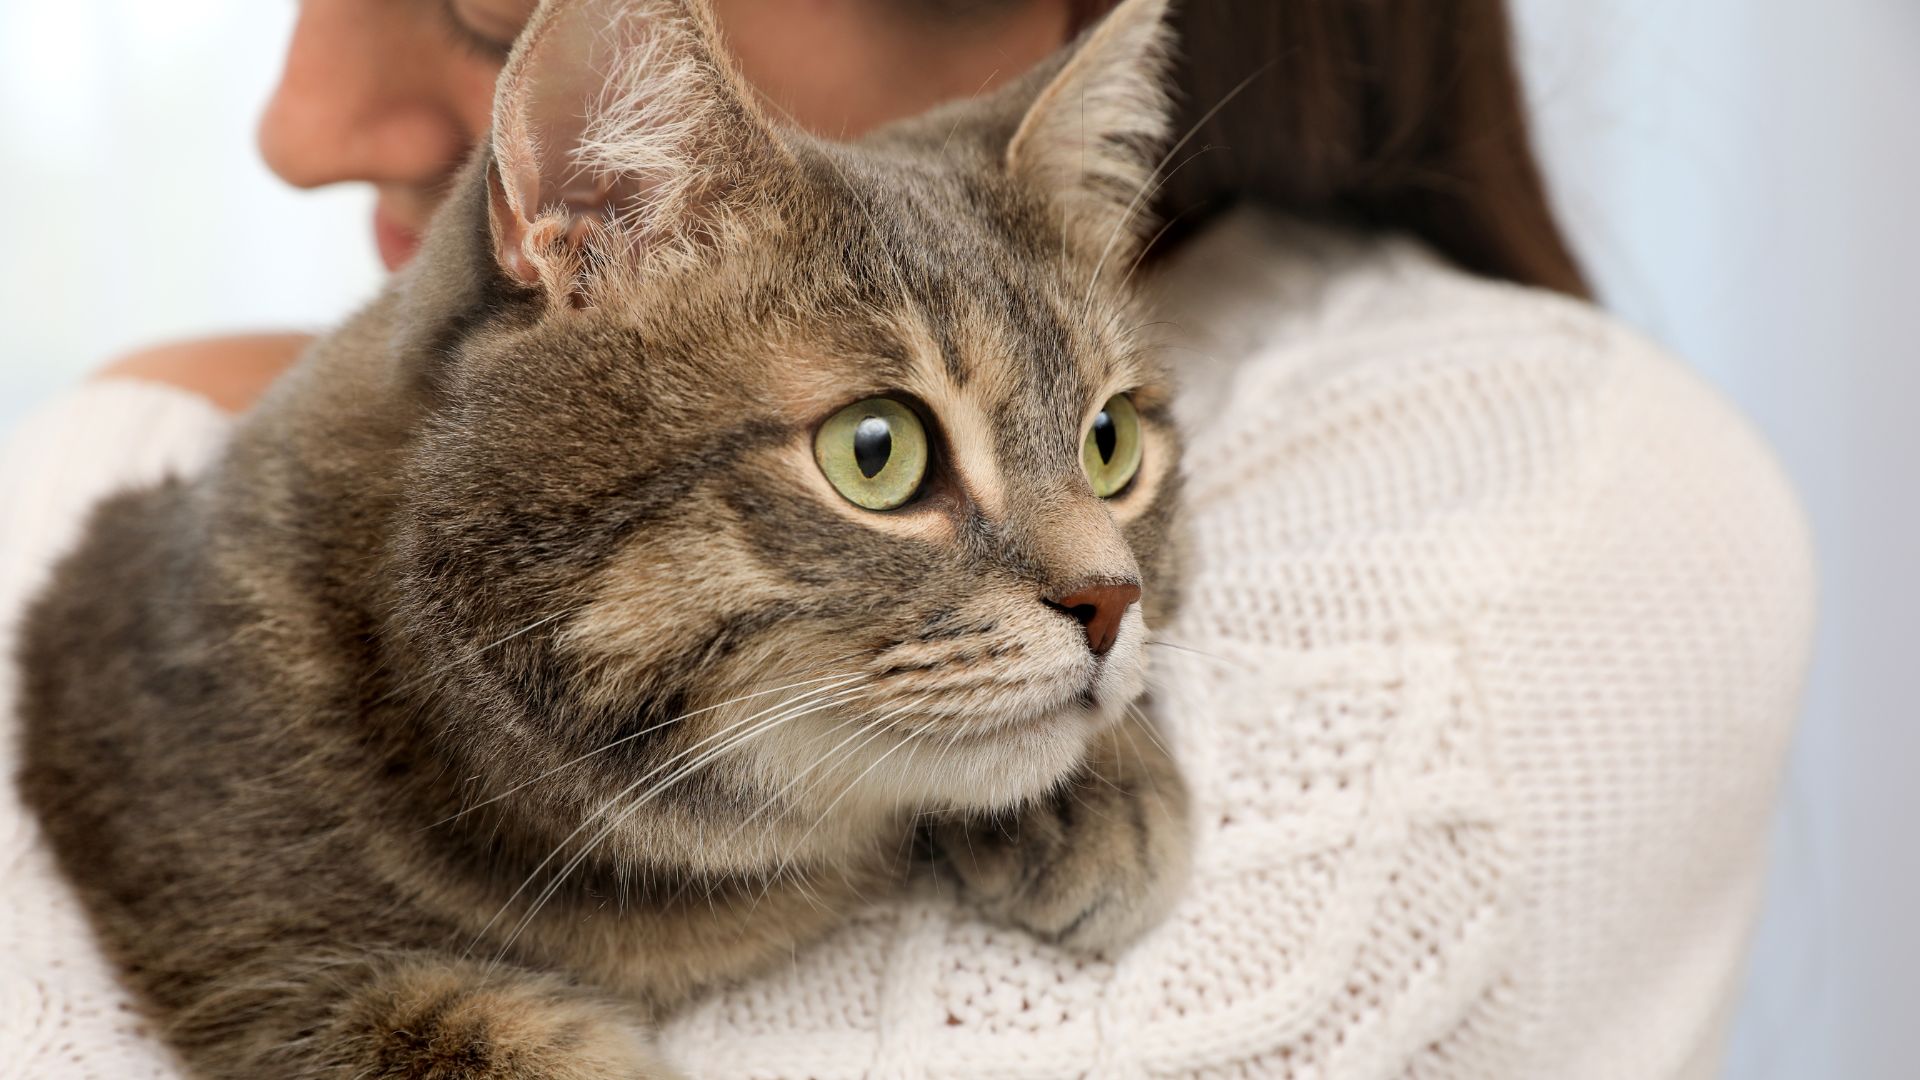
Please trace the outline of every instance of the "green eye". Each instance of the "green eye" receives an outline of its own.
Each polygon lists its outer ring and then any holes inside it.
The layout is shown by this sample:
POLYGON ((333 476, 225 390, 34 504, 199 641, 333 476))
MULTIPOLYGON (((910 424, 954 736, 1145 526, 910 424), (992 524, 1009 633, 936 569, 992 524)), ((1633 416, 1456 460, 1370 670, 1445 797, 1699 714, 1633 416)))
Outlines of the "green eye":
POLYGON ((855 504, 870 510, 889 510, 905 504, 920 490, 928 466, 928 443, 923 425, 911 410, 892 399, 876 398, 855 403, 835 414, 820 429, 815 440, 815 457, 824 475, 842 495, 855 504))
POLYGON ((1137 412, 1127 395, 1115 395, 1108 400, 1096 416, 1083 445, 1083 466, 1096 495, 1103 498, 1111 497, 1125 489, 1137 472, 1142 457, 1140 424, 1137 412))

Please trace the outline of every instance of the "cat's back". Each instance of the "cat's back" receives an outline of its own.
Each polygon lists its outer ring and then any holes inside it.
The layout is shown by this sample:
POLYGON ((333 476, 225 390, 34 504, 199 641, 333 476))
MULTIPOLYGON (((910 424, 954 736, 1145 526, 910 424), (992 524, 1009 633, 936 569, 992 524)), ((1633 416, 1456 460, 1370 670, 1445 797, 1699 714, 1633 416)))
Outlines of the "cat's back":
POLYGON ((221 707, 223 673, 203 660, 219 649, 219 615, 202 594, 206 575, 194 542, 193 486, 173 479, 156 487, 119 494, 97 507, 80 539, 23 615, 15 658, 20 679, 17 710, 22 730, 20 791, 41 822, 70 878, 87 894, 132 898, 158 892, 182 865, 182 819, 206 817, 211 793, 201 777, 203 747, 234 737, 235 712, 221 707))
MULTIPOLYGON (((14 646, 21 796, 40 824, 65 876, 76 886, 109 950, 138 967, 182 941, 205 947, 213 918, 266 918, 318 878, 345 881, 341 850, 352 843, 336 785, 309 781, 347 758, 352 735, 324 719, 337 697, 361 685, 368 653, 360 604, 335 568, 355 556, 340 540, 353 525, 313 493, 295 496, 290 482, 314 461, 306 411, 269 404, 247 420, 211 465, 188 480, 170 479, 105 499, 21 615, 14 646)), ((322 360, 295 373, 353 391, 346 365, 322 360)), ((341 449, 332 455, 341 474, 367 467, 363 457, 341 449)))

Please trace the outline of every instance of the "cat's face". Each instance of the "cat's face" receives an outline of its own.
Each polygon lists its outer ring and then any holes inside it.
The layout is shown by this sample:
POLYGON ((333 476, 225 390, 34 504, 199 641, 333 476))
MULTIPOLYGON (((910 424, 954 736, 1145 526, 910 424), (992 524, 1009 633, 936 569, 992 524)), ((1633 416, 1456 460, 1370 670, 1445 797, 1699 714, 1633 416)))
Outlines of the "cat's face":
MULTIPOLYGON (((997 101, 950 110, 851 148, 819 145, 768 123, 736 96, 708 46, 699 9, 653 47, 658 68, 691 49, 695 89, 648 87, 647 94, 709 94, 703 139, 726 157, 694 177, 645 175, 643 188, 590 185, 650 209, 624 219, 577 201, 540 215, 539 167, 502 150, 490 185, 499 268, 534 294, 522 316, 492 320, 460 342, 437 379, 440 403, 413 458, 402 552, 403 616, 435 661, 458 669, 444 684, 489 720, 507 779, 617 744, 542 781, 545 797, 586 807, 678 777, 727 803, 811 822, 829 805, 861 809, 1004 806, 1052 785, 1142 692, 1149 621, 1171 603, 1178 450, 1163 383, 1121 281, 1138 243, 1118 175, 1077 192, 1047 189, 1082 140, 1065 141, 1046 103, 1070 100, 1076 133, 1088 94, 1150 106, 1159 4, 1135 2, 1064 67, 997 101)), ((533 44, 508 69, 503 96, 546 71, 538 22, 533 44)), ((1140 154, 1160 121, 1148 116, 1090 154, 1140 154)), ((546 49, 567 37, 565 8, 548 14, 546 49)), ((515 138, 511 104, 496 140, 515 138)))

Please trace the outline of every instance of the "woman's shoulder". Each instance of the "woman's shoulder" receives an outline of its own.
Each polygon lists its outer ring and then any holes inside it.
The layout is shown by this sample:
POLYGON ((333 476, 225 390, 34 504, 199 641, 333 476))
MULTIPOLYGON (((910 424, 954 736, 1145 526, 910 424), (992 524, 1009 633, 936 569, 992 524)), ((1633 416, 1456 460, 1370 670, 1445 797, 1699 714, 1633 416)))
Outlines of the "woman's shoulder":
POLYGON ((201 469, 224 443, 231 425, 228 414, 204 396, 171 383, 129 376, 94 378, 41 405, 0 438, 0 643, 15 614, 58 558, 76 540, 94 505, 115 492, 154 484, 169 475, 186 475, 201 469))
MULTIPOLYGON (((1246 662, 1249 702, 1299 700, 1287 680, 1343 678, 1334 726, 1383 700, 1412 776, 1380 775, 1399 803, 1443 791, 1453 836, 1481 827, 1501 837, 1471 879, 1497 881, 1500 938, 1495 963, 1514 999, 1529 1002, 1527 1065, 1501 1075, 1696 1076, 1713 1059, 1763 877, 1765 835, 1812 645, 1815 580, 1809 530, 1795 494, 1768 447, 1736 409, 1681 362, 1588 303, 1468 276, 1403 240, 1359 238, 1242 216, 1170 268, 1167 316, 1190 331, 1170 359, 1187 377, 1182 396, 1193 566, 1177 640, 1246 662), (1428 745, 1484 756, 1464 778, 1430 775, 1428 745)), ((1444 1040, 1453 1061, 1501 1044, 1468 1025, 1444 1040)), ((1312 761, 1312 750, 1229 749, 1229 759, 1312 761)), ((1302 721, 1264 716, 1247 729, 1270 741, 1302 721)), ((1416 911, 1437 901, 1421 893, 1407 899, 1416 911)))
POLYGON ((1250 468, 1295 521, 1316 523, 1312 543, 1397 530, 1432 531, 1478 525, 1508 533, 1495 547, 1515 560, 1547 558, 1569 519, 1612 513, 1614 526, 1665 534, 1675 545, 1699 547, 1727 528, 1769 547, 1783 586, 1811 591, 1810 548, 1797 498, 1770 450, 1739 411, 1677 358, 1589 302, 1465 274, 1408 239, 1357 235, 1244 212, 1221 223, 1179 256, 1161 282, 1165 314, 1181 331, 1169 354, 1181 381, 1195 499, 1230 498, 1250 468))
POLYGON ((249 406, 313 341, 312 335, 297 333, 254 333, 225 335, 167 343, 137 350, 115 361, 100 372, 99 378, 132 380, 174 387, 197 395, 226 412, 238 412, 249 406))

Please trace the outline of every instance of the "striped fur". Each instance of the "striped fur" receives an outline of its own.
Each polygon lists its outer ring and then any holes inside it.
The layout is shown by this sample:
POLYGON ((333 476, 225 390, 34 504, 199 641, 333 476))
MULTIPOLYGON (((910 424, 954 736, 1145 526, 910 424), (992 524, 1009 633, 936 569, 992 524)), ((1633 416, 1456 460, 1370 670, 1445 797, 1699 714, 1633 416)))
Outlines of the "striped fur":
POLYGON ((1128 708, 1143 693, 1145 634, 1176 596, 1177 447, 1162 377, 1112 255, 1137 243, 1117 177, 1149 177, 1156 122, 1112 111, 1155 107, 1161 0, 1132 0, 1075 52, 992 98, 949 108, 847 147, 818 142, 767 117, 741 92, 702 4, 655 0, 621 9, 661 17, 608 30, 609 0, 577 0, 544 9, 503 77, 496 144, 470 164, 415 266, 308 358, 244 424, 210 475, 111 501, 30 615, 23 647, 27 795, 127 976, 197 1074, 212 1077, 623 1077, 671 1075, 650 1053, 645 1023, 704 987, 778 960, 905 876, 916 851, 957 876, 994 914, 1081 949, 1118 947, 1159 917, 1184 875, 1184 788, 1154 736, 1128 708), (813 463, 812 432, 842 405, 885 392, 918 401, 935 432, 933 480, 917 503, 879 515, 841 499, 813 463), (1131 489, 1102 502, 1081 475, 1081 440, 1106 397, 1125 391, 1145 418, 1145 465, 1131 489), (1082 585, 1133 580, 1145 590, 1104 659, 1046 598, 1082 585), (1081 187, 1060 167, 1081 102, 1113 129, 1080 133, 1115 157, 1081 187), (1047 869, 1045 891, 1018 889, 1022 867, 1047 869), (1111 236, 1088 230, 1102 204, 1111 236))

